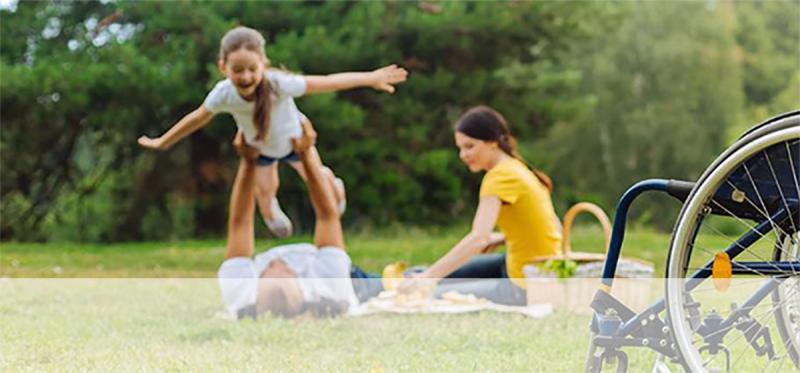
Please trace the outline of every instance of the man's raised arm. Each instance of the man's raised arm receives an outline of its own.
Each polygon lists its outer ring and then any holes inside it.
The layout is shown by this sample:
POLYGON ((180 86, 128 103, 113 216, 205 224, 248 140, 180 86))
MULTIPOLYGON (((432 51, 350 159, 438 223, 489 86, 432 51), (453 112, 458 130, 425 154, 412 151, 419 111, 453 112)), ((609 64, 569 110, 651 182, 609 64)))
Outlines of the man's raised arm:
POLYGON ((241 158, 239 166, 232 190, 229 206, 228 233, 225 259, 236 257, 251 257, 254 251, 254 232, 255 188, 255 160, 258 156, 258 151, 245 143, 241 131, 235 137, 233 144, 241 158))
POLYGON ((322 177, 322 164, 318 154, 314 147, 316 139, 316 133, 308 120, 305 117, 302 121, 303 133, 302 137, 298 139, 293 139, 294 151, 299 155, 306 174, 310 198, 316 215, 315 236, 315 245, 319 247, 335 247, 344 249, 344 242, 340 218, 337 210, 333 191, 328 183, 322 177))

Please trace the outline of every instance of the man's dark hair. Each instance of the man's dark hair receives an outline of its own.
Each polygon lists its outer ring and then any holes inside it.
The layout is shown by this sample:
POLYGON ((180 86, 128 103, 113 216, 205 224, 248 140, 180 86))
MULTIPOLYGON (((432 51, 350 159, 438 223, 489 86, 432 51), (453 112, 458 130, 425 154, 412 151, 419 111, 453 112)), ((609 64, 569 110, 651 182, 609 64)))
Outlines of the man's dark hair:
POLYGON ((250 317, 248 318, 255 319, 257 316, 256 307, 255 303, 241 308, 237 311, 237 319, 240 320, 246 318, 250 317))
MULTIPOLYGON (((261 310, 261 312, 269 311, 272 315, 279 316, 285 318, 290 318, 298 315, 290 310, 285 292, 282 290, 277 290, 270 292, 269 297, 270 298, 266 305, 265 309, 261 310)), ((302 311, 298 313, 302 313, 302 311)))
POLYGON ((304 302, 299 312, 292 312, 288 305, 286 294, 281 290, 272 291, 268 296, 270 300, 264 305, 263 309, 257 309, 255 305, 242 308, 239 312, 239 319, 247 316, 255 318, 262 313, 267 312, 275 316, 286 318, 291 318, 307 312, 316 318, 329 318, 336 317, 346 312, 349 307, 349 302, 342 300, 338 301, 330 298, 322 297, 317 301, 312 302, 308 301, 304 302))
POLYGON ((313 302, 305 302, 303 306, 303 312, 310 312, 315 318, 329 318, 336 317, 346 312, 349 306, 349 302, 342 300, 339 301, 323 297, 319 301, 313 302))

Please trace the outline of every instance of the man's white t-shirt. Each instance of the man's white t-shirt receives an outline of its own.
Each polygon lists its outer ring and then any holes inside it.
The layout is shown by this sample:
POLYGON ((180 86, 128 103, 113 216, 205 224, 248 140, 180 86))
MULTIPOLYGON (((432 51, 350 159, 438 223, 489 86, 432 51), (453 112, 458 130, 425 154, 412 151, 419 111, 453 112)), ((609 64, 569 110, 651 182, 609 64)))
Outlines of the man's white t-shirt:
POLYGON ((292 98, 304 95, 306 88, 306 83, 303 76, 275 70, 267 70, 264 77, 269 80, 273 92, 271 106, 271 119, 269 135, 261 141, 256 141, 257 130, 253 122, 254 102, 248 102, 241 97, 230 79, 219 81, 207 96, 203 104, 208 111, 215 113, 226 112, 232 115, 239 129, 243 132, 246 142, 259 150, 261 154, 274 158, 281 158, 287 156, 292 150, 291 139, 301 136, 302 132, 298 110, 292 98))
POLYGON ((319 301, 322 297, 337 301, 347 301, 351 308, 359 304, 354 291, 350 275, 351 261, 345 250, 333 247, 318 248, 308 242, 275 247, 252 258, 238 257, 227 259, 221 265, 218 271, 218 278, 226 307, 233 316, 237 315, 240 308, 256 303, 257 286, 260 275, 273 259, 281 259, 296 273, 305 301, 319 301))

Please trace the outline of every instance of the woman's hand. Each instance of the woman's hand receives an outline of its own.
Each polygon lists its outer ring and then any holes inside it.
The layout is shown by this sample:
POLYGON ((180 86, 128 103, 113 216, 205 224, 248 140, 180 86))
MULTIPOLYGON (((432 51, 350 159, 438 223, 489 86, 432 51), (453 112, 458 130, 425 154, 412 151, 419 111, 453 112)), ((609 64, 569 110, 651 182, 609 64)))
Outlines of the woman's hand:
POLYGON ((416 274, 414 274, 400 282, 397 287, 397 291, 400 293, 407 294, 411 292, 419 286, 418 279, 416 274))
POLYGON ((156 138, 152 138, 145 136, 141 136, 137 141, 139 145, 145 148, 156 150, 165 150, 169 148, 165 143, 161 137, 156 138))
POLYGON ((385 91, 389 93, 394 93, 395 89, 393 85, 405 81, 407 77, 408 73, 405 69, 394 64, 378 69, 371 72, 373 80, 373 84, 371 86, 375 89, 385 91))
POLYGON ((437 279, 429 278, 423 273, 412 274, 409 278, 407 278, 400 283, 397 288, 398 293, 403 294, 409 294, 419 292, 428 296, 432 293, 436 285, 437 279))
POLYGON ((232 144, 239 155, 246 160, 252 162, 256 160, 260 155, 259 150, 247 144, 244 138, 244 135, 242 131, 237 131, 232 144))

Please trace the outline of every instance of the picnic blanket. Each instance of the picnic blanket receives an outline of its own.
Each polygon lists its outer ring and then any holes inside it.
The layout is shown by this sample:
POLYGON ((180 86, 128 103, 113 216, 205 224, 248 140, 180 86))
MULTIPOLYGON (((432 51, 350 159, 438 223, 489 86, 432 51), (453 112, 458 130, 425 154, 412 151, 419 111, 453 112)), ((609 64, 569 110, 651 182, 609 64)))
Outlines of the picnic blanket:
POLYGON ((411 314, 420 313, 431 314, 435 313, 450 314, 467 313, 483 311, 491 311, 521 314, 533 318, 543 318, 553 312, 553 306, 549 304, 539 304, 524 306, 512 306, 497 304, 482 298, 478 298, 473 295, 466 295, 454 292, 444 293, 440 299, 435 299, 430 297, 408 296, 392 291, 384 291, 377 296, 348 311, 347 317, 357 317, 381 313, 411 314))
MULTIPOLYGON (((455 292, 450 292, 443 294, 441 299, 437 299, 417 293, 408 295, 400 294, 393 290, 382 292, 377 296, 352 308, 346 313, 344 317, 358 317, 383 313, 408 314, 455 314, 490 311, 509 313, 517 313, 532 318, 544 318, 553 312, 553 304, 546 303, 523 306, 511 306, 494 303, 482 298, 478 298, 473 295, 466 295, 455 292)), ((225 310, 219 310, 214 315, 215 319, 235 321, 235 317, 225 310)))

